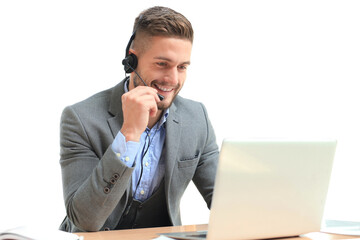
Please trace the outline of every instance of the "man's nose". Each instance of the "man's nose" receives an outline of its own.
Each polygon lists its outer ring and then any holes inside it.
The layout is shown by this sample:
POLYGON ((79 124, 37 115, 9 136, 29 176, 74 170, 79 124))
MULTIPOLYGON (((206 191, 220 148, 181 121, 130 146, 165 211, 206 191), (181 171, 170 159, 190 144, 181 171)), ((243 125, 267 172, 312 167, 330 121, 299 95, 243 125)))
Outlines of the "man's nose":
POLYGON ((168 84, 173 85, 177 85, 178 83, 178 71, 177 67, 173 67, 168 69, 165 76, 165 80, 166 80, 168 84))

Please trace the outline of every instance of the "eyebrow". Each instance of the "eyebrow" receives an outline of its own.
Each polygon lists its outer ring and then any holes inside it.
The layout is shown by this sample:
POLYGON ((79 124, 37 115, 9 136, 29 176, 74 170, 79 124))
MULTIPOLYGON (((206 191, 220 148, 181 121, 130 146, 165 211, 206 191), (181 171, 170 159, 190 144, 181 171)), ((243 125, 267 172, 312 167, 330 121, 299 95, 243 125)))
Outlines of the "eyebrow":
MULTIPOLYGON (((170 62, 174 62, 172 60, 166 57, 158 56, 156 57, 154 57, 154 59, 167 61, 170 62)), ((190 65, 190 61, 186 61, 182 63, 181 64, 181 65, 186 64, 186 65, 190 65)))

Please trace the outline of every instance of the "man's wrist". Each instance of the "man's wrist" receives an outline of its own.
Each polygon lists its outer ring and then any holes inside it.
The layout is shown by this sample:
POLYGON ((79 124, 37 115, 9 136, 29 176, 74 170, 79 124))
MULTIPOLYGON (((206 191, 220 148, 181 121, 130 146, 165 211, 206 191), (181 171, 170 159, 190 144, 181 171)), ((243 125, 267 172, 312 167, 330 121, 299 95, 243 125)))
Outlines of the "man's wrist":
POLYGON ((131 141, 136 142, 140 142, 141 134, 141 133, 139 134, 134 131, 131 131, 127 129, 123 129, 123 127, 120 131, 123 135, 125 138, 126 142, 131 141))

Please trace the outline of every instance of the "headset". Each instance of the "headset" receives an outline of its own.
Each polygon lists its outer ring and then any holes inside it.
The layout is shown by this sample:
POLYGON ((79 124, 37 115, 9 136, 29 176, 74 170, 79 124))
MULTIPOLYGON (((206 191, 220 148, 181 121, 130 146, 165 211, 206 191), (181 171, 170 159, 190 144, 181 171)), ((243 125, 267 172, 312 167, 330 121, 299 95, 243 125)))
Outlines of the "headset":
POLYGON ((136 72, 135 70, 137 66, 138 62, 137 56, 135 54, 131 53, 129 54, 130 47, 135 37, 136 32, 136 28, 135 30, 131 36, 131 37, 127 45, 126 50, 125 57, 122 61, 122 63, 124 66, 125 73, 130 73, 134 71, 135 72, 136 72))
MULTIPOLYGON (((130 73, 134 72, 139 78, 145 86, 148 86, 145 82, 137 72, 136 70, 135 70, 138 64, 138 60, 136 55, 132 53, 129 53, 130 47, 135 37, 138 26, 142 18, 142 15, 141 15, 135 28, 134 31, 131 36, 126 48, 125 58, 121 61, 124 66, 125 73, 130 73)), ((164 96, 157 94, 161 101, 164 99, 164 96)))

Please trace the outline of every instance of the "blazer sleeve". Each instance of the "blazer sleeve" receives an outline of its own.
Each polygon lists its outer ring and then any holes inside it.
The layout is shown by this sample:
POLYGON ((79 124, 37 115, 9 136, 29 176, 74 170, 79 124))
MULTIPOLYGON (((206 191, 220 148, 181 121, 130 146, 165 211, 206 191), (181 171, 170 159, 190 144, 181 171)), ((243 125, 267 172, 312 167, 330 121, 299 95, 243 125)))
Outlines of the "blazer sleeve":
POLYGON ((127 203, 119 200, 125 197, 133 169, 128 167, 120 161, 112 150, 110 145, 101 157, 94 149, 94 140, 87 131, 86 119, 81 119, 73 107, 64 108, 61 119, 60 132, 60 143, 61 147, 60 156, 60 160, 62 175, 64 200, 68 219, 79 229, 86 231, 99 231, 115 208, 120 202, 127 203))
POLYGON ((219 155, 219 151, 214 130, 209 119, 205 106, 201 104, 205 118, 206 132, 207 136, 206 137, 205 145, 203 147, 201 154, 195 173, 193 177, 193 181, 195 185, 203 197, 206 202, 209 209, 211 208, 211 204, 214 187, 216 173, 218 162, 219 155))

